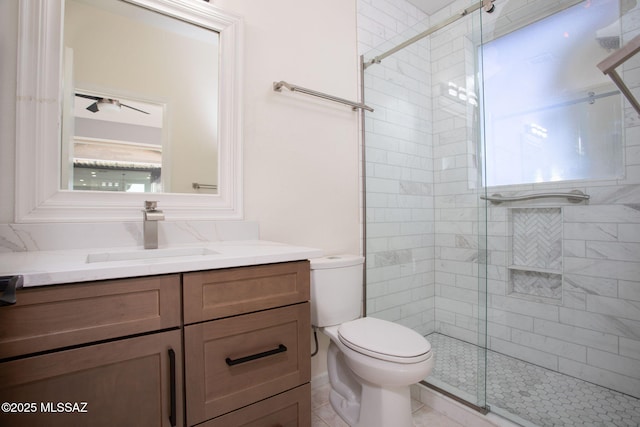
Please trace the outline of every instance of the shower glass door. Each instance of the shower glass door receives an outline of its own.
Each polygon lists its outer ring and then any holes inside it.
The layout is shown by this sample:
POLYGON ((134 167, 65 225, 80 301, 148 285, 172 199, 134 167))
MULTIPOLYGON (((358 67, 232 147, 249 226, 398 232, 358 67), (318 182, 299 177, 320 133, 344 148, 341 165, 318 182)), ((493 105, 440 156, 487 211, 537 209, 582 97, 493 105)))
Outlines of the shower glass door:
POLYGON ((366 314, 409 326, 429 339, 435 354, 436 367, 424 382, 480 408, 485 408, 487 266, 487 221, 480 165, 481 120, 478 78, 480 70, 481 20, 478 8, 446 26, 440 23, 451 20, 451 7, 457 7, 455 13, 479 4, 475 1, 459 1, 364 54, 364 101, 376 110, 365 115, 364 162, 366 218, 366 314), (405 41, 426 31, 429 35, 405 47, 397 48, 405 41), (379 61, 373 59, 391 50, 396 51, 379 61))
MULTIPOLYGON (((487 351, 486 400, 492 411, 526 426, 561 425, 565 426, 638 425, 640 421, 640 203, 638 115, 611 80, 597 65, 633 40, 640 29, 640 4, 636 1, 602 0, 566 1, 558 0, 496 0, 494 14, 482 14, 482 59, 483 183, 489 195, 542 197, 488 204, 488 248, 487 351), (579 193, 589 196, 588 201, 553 195, 579 193)), ((637 94, 640 54, 617 68, 623 81, 637 94)))
MULTIPOLYGON (((407 325, 425 336, 432 344, 437 364, 424 383, 526 426, 565 425, 638 425, 640 416, 640 117, 598 64, 632 41, 640 29, 640 0, 495 0, 493 14, 480 8, 460 15, 461 10, 482 4, 477 1, 458 1, 368 51, 363 55, 363 100, 376 110, 365 115, 363 148, 366 214, 366 314, 407 325), (544 196, 496 203, 485 199, 495 197, 544 196), (430 34, 409 45, 403 43, 426 30, 430 34), (558 197, 583 193, 587 198, 558 197)), ((632 56, 617 69, 619 75, 638 97, 640 55, 632 56)), ((389 19, 383 32, 380 21, 371 26, 371 39, 392 32, 398 25, 389 19)))

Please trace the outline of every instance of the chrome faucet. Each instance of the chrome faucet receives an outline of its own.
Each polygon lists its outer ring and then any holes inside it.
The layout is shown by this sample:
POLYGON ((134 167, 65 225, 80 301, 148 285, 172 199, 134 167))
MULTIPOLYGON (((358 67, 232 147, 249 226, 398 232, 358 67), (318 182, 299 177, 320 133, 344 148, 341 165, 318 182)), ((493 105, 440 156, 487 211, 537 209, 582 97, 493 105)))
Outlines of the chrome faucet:
POLYGON ((158 221, 164 220, 164 213, 160 210, 157 209, 157 201, 145 201, 145 208, 143 211, 143 226, 144 248, 147 249, 154 249, 158 248, 158 221))

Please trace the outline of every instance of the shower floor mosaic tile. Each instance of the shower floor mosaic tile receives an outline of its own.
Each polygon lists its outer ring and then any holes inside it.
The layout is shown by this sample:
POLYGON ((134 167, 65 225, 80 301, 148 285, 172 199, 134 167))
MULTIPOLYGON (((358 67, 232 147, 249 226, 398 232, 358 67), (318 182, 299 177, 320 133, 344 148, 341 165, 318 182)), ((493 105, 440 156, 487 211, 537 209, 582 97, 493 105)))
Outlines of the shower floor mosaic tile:
MULTIPOLYGON (((640 400, 627 395, 494 352, 487 351, 487 378, 486 391, 487 403, 493 412, 526 426, 560 426, 564 427, 579 426, 640 426, 640 400)), ((479 347, 441 334, 434 333, 427 336, 436 354, 436 364, 428 379, 430 383, 474 402, 477 390, 478 360, 481 355, 479 347)))

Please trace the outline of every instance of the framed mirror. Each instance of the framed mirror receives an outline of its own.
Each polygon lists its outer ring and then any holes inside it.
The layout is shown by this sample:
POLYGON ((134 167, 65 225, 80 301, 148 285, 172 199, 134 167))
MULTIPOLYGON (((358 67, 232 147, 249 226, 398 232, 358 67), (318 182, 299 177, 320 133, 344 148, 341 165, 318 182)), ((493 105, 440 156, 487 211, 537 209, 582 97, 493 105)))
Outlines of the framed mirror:
POLYGON ((144 200, 156 200, 168 219, 237 219, 242 217, 241 64, 242 20, 203 1, 195 0, 108 0, 21 0, 18 55, 16 166, 16 222, 86 222, 140 220, 144 200), (123 44, 135 45, 135 49, 126 49, 123 44), (116 26, 121 32, 110 32, 116 26))

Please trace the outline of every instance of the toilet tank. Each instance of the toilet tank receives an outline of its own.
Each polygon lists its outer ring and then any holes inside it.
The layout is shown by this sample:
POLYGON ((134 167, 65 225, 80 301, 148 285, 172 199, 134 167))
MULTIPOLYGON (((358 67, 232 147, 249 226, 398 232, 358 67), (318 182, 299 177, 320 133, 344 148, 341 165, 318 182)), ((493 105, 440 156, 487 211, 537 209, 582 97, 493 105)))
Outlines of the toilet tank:
POLYGON ((361 317, 362 313, 363 283, 363 269, 364 257, 356 255, 334 255, 310 260, 311 276, 311 322, 313 326, 321 327, 337 325, 361 317))

